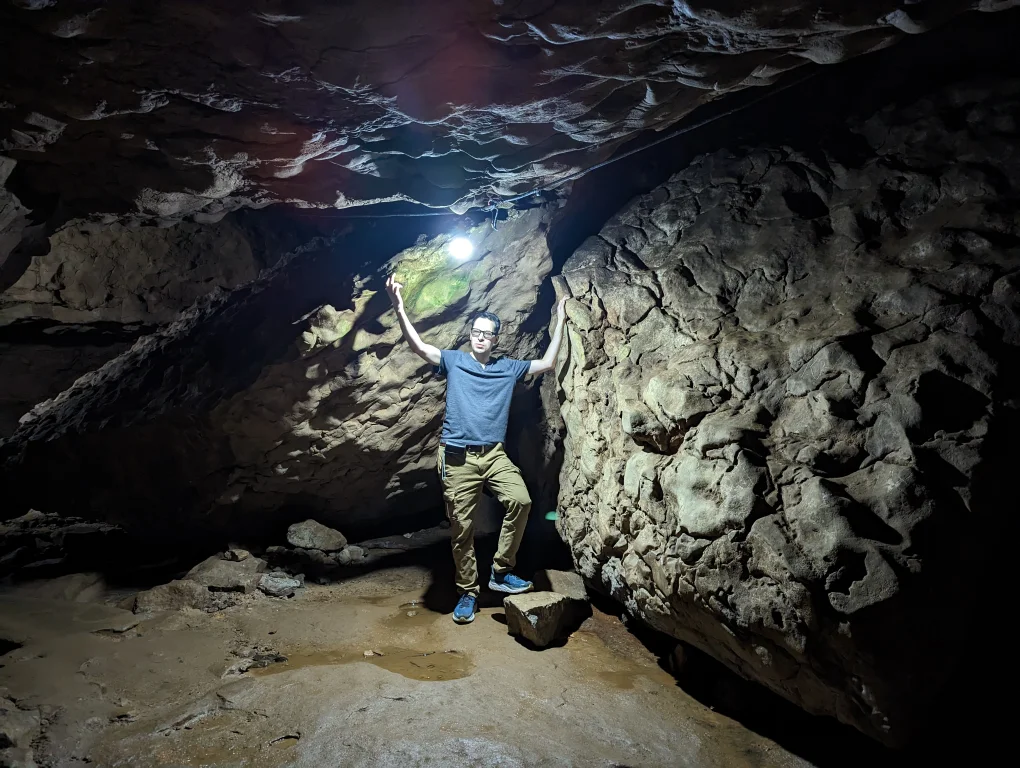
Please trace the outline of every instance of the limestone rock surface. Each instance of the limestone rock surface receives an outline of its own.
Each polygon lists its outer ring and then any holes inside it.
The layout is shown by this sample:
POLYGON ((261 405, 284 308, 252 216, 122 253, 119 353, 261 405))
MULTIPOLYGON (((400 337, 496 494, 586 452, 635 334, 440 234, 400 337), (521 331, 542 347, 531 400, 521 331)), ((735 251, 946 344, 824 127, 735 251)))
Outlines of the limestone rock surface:
MULTIPOLYGON (((0 365, 3 369, 3 376, 0 380, 0 438, 10 436, 17 428, 20 418, 39 402, 55 396, 72 385, 80 376, 98 368, 130 347, 130 342, 107 338, 95 343, 47 343, 43 340, 26 342, 22 341, 6 343, 0 340, 0 365)), ((0 330, 1 340, 5 334, 0 330)))
POLYGON ((325 552, 334 552, 344 549, 347 545, 347 541, 343 534, 314 520, 307 520, 300 523, 295 523, 288 528, 287 535, 287 540, 290 545, 296 547, 319 550, 325 552))
POLYGON ((275 210, 261 213, 242 212, 212 224, 181 223, 164 227, 93 223, 82 220, 71 221, 43 240, 44 246, 30 256, 10 286, 0 277, 0 437, 12 435, 21 417, 36 404, 65 391, 78 377, 96 369, 130 347, 136 339, 173 320, 178 313, 212 291, 230 289, 251 280, 281 256, 312 236, 315 228, 275 210))
POLYGON ((1012 0, 947 0, 938 4, 875 0, 849 4, 779 0, 770 3, 574 0, 553 3, 464 0, 421 0, 401 3, 309 1, 295 4, 220 2, 201 6, 179 0, 144 5, 88 0, 81 2, 13 2, 0 5, 0 45, 14 62, 0 88, 0 150, 17 163, 14 172, 35 200, 59 199, 71 215, 105 213, 171 221, 186 217, 210 222, 239 207, 285 202, 339 208, 380 201, 410 200, 436 206, 484 205, 490 197, 530 191, 597 162, 642 129, 665 130, 698 106, 729 92, 770 84, 789 70, 833 63, 892 44, 904 34, 917 34, 969 10, 993 11, 1011 7, 1012 0))
POLYGON ((230 288, 255 278, 266 264, 237 220, 229 218, 214 224, 183 223, 172 227, 142 227, 131 229, 115 223, 99 227, 83 222, 71 222, 51 236, 49 252, 33 258, 23 277, 0 295, 0 326, 22 318, 43 318, 65 323, 109 321, 121 323, 162 324, 173 320, 177 313, 215 288, 230 288))
POLYGON ((566 596, 552 592, 532 592, 519 595, 512 595, 505 598, 504 603, 509 634, 524 638, 537 647, 544 647, 565 635, 564 626, 568 613, 570 601, 566 596))
POLYGON ((854 124, 849 135, 808 155, 780 145, 704 156, 657 189, 631 203, 571 257, 562 271, 575 300, 568 303, 570 352, 560 371, 566 436, 558 524, 582 575, 652 625, 705 651, 812 712, 832 715, 887 743, 905 740, 951 669, 976 610, 970 578, 1016 497, 1007 487, 1018 408, 1020 229, 1020 82, 1005 81, 958 86, 854 124))
POLYGON ((549 591, 560 594, 571 600, 579 602, 589 602, 589 597, 581 576, 573 571, 566 571, 551 569, 546 569, 542 572, 549 584, 549 591))
POLYGON ((203 610, 212 606, 214 596, 206 586, 189 579, 183 579, 169 582, 138 593, 135 597, 133 609, 134 613, 151 613, 163 611, 176 611, 188 608, 203 610))
MULTIPOLYGON (((299 504, 312 517, 343 530, 350 521, 367 521, 384 511, 411 516, 439 505, 435 452, 443 414, 444 383, 406 346, 381 282, 391 269, 403 283, 406 307, 423 338, 441 348, 457 348, 466 342, 468 313, 486 308, 502 318, 501 353, 524 359, 538 358, 548 322, 537 307, 539 289, 552 267, 545 235, 551 211, 538 208, 512 216, 495 230, 488 224, 459 230, 475 242, 475 257, 459 263, 447 251, 448 233, 395 254, 372 242, 350 245, 346 263, 344 237, 312 240, 234 291, 214 291, 154 333, 24 416, 14 436, 0 443, 0 474, 8 492, 9 516, 32 507, 56 511, 71 508, 86 517, 117 520, 174 538, 204 528, 273 532, 286 504, 299 504), (100 471, 110 482, 95 482, 100 471)), ((541 430, 535 420, 515 428, 520 441, 541 430)))
POLYGON ((294 578, 283 572, 274 571, 274 572, 263 574, 260 578, 258 584, 259 589, 264 593, 272 597, 277 597, 284 598, 293 596, 296 590, 304 585, 301 580, 294 578))
POLYGON ((266 562, 260 558, 252 557, 239 561, 225 559, 219 555, 213 555, 195 566, 183 577, 214 591, 238 591, 246 594, 252 592, 258 585, 260 577, 266 566, 266 562))

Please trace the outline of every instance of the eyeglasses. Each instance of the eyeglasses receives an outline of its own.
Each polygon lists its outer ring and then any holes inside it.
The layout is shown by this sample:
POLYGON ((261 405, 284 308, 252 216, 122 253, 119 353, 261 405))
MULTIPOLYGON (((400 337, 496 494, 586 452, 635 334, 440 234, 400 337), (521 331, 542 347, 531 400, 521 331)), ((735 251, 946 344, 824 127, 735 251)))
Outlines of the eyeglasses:
POLYGON ((472 328, 470 332, 470 337, 477 339, 482 339, 489 340, 493 339, 496 335, 494 332, 481 330, 472 328))

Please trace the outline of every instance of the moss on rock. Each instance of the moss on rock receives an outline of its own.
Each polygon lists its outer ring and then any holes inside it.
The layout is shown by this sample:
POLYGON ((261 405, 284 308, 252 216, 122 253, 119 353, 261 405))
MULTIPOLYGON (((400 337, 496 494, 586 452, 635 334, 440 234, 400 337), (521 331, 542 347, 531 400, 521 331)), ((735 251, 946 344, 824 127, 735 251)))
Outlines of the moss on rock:
POLYGON ((474 260, 458 265, 445 249, 451 237, 443 236, 423 245, 415 246, 407 250, 397 267, 397 279, 405 285, 403 292, 406 309, 413 318, 419 318, 447 308, 467 295, 473 280, 479 273, 479 264, 474 260))

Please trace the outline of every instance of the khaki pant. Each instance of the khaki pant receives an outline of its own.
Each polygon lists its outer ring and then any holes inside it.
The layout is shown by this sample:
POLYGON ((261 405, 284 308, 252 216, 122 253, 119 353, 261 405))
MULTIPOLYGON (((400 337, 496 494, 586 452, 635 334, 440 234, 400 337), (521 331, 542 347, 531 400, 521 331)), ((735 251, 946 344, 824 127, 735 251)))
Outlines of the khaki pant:
POLYGON ((474 548, 474 517, 483 488, 486 482, 497 499, 506 509, 493 566, 500 574, 513 568, 531 507, 531 499, 519 470, 508 457, 500 443, 485 453, 447 454, 445 446, 439 447, 438 462, 447 516, 450 522, 453 554, 456 568, 456 583, 460 592, 477 595, 479 591, 477 563, 474 548))

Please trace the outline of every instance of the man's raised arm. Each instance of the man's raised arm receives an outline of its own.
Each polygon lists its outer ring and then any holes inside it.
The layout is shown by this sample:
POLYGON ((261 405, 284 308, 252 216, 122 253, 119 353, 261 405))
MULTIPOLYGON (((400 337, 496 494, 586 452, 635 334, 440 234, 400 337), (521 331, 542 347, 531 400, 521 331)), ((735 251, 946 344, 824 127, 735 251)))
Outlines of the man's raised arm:
POLYGON ((530 361, 528 375, 537 375, 545 373, 554 369, 562 338, 563 329, 565 321, 565 303, 568 297, 563 297, 557 305, 557 320, 548 349, 542 359, 530 361))
POLYGON ((402 297, 400 292, 403 286, 391 275, 387 278, 386 289, 397 315, 401 330, 411 349, 419 356, 434 365, 439 365, 441 361, 441 352, 437 347, 424 343, 414 328, 406 314, 402 297))

